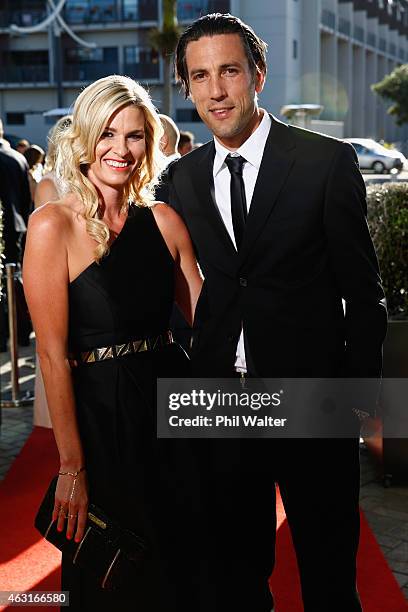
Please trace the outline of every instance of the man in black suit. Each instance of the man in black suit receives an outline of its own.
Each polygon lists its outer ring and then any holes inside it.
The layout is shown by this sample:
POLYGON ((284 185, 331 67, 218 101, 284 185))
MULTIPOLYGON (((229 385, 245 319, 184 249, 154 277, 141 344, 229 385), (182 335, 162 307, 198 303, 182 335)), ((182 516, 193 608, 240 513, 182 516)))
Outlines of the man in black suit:
MULTIPOLYGON (((215 14, 201 17, 182 34, 176 52, 176 72, 186 94, 195 104, 201 118, 215 135, 213 140, 169 167, 170 201, 187 223, 205 279, 196 312, 192 356, 195 375, 206 377, 379 377, 381 370, 381 351, 386 329, 386 308, 377 261, 366 223, 365 189, 353 147, 345 142, 281 123, 257 105, 257 95, 263 90, 266 74, 265 43, 245 24, 233 16, 215 14)), ((206 611, 269 612, 273 604, 267 581, 274 565, 275 518, 275 481, 279 485, 296 550, 305 612, 353 612, 362 610, 356 588, 356 557, 359 534, 358 494, 359 490, 358 427, 354 439, 215 440, 196 446, 203 451, 203 489, 207 494, 205 510, 206 539, 209 578, 204 590, 208 602, 206 611)), ((372 413, 374 405, 360 397, 357 409, 372 413)))
MULTIPOLYGON (((4 263, 21 263, 27 224, 31 206, 31 197, 28 176, 28 166, 24 156, 12 149, 3 138, 3 124, 0 118, 0 200, 3 212, 4 263)), ((21 285, 16 285, 17 294, 18 330, 19 344, 28 345, 31 326, 28 316, 28 312, 21 285)), ((2 307, 0 313, 0 324, 1 340, 0 347, 2 351, 6 351, 6 344, 7 314, 5 308, 6 300, 2 300, 2 307)))

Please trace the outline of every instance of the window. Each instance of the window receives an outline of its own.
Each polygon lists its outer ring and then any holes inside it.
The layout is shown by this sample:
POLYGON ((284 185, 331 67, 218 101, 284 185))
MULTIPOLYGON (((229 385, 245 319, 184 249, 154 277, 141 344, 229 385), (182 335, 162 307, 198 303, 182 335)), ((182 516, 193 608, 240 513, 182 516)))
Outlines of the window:
POLYGON ((127 75, 137 79, 159 79, 160 75, 160 71, 159 56, 157 51, 150 47, 144 46, 126 46, 124 49, 125 71, 127 75))
POLYGON ((122 0, 123 2, 122 7, 124 21, 156 21, 158 18, 158 0, 122 0))
POLYGON ((66 21, 73 24, 78 23, 100 23, 114 21, 118 21, 118 15, 115 0, 68 0, 65 5, 64 14, 66 21))
POLYGON ((297 59, 298 55, 298 42, 295 38, 293 41, 293 59, 297 59))
POLYGON ((88 81, 97 79, 110 74, 118 72, 118 49, 115 47, 97 48, 91 50, 79 47, 65 49, 64 76, 64 80, 71 81, 88 81))
POLYGON ((10 125, 25 125, 25 114, 21 112, 9 112, 11 113, 6 113, 6 123, 10 125))

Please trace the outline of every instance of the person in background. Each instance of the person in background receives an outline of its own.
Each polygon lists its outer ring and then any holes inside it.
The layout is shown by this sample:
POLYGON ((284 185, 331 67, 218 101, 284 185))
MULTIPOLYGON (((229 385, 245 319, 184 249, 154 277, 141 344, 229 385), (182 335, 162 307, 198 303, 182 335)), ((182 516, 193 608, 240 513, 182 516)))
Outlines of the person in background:
MULTIPOLYGON (((31 199, 27 161, 22 155, 10 147, 8 142, 4 140, 3 124, 0 118, 0 199, 3 211, 4 264, 11 263, 17 264, 18 272, 21 264, 28 219, 31 207, 31 199)), ((31 325, 28 315, 25 301, 20 282, 16 282, 16 297, 18 316, 18 338, 19 344, 25 346, 29 344, 29 337, 31 330, 31 325)), ((6 351, 6 341, 8 331, 6 305, 8 300, 2 298, 0 310, 0 324, 1 350, 6 351)), ((5 274, 2 280, 5 284, 5 274)))
POLYGON ((17 142, 16 149, 19 153, 24 154, 30 145, 29 141, 25 139, 22 139, 17 142))
POLYGON ((178 147, 178 151, 182 157, 183 156, 192 151, 194 143, 194 136, 192 132, 188 131, 180 131, 180 137, 178 147))
POLYGON ((81 92, 75 103, 72 122, 59 136, 55 172, 62 188, 60 199, 41 206, 30 217, 24 265, 24 287, 33 320, 49 408, 61 464, 56 488, 53 518, 68 538, 80 542, 84 536, 89 499, 110 517, 148 542, 148 551, 141 570, 135 569, 134 583, 114 592, 104 591, 87 570, 74 565, 68 555, 62 556, 62 589, 70 592, 70 609, 74 612, 129 610, 155 612, 162 610, 189 612, 198 608, 198 602, 192 602, 193 581, 185 578, 190 567, 193 512, 189 484, 196 482, 189 459, 182 460, 186 446, 170 445, 156 437, 156 377, 184 376, 190 368, 184 351, 173 341, 167 327, 174 298, 191 324, 202 281, 186 228, 173 208, 154 201, 154 185, 161 168, 162 155, 158 147, 163 130, 147 90, 128 77, 113 75, 95 81, 81 92))
POLYGON ((180 132, 174 121, 168 116, 160 113, 159 116, 164 132, 160 142, 160 147, 162 152, 165 156, 167 165, 180 157, 180 153, 178 152, 178 148, 180 136, 180 132))
MULTIPOLYGON (((155 197, 157 201, 169 202, 168 176, 167 175, 169 166, 176 160, 182 157, 178 151, 180 132, 174 121, 166 115, 160 113, 159 117, 164 131, 160 141, 160 147, 162 152, 166 157, 165 161, 166 165, 160 176, 160 180, 155 190, 155 197)), ((178 304, 174 304, 170 322, 170 328, 173 334, 175 341, 179 343, 187 353, 189 352, 191 337, 191 327, 186 321, 177 305, 178 304)))
POLYGON ((45 156, 45 153, 43 149, 37 145, 33 144, 34 145, 29 146, 24 153, 24 157, 26 158, 28 165, 29 169, 29 173, 30 189, 32 201, 34 203, 37 186, 41 179, 43 172, 43 164, 45 156))
POLYGON ((55 163, 59 138, 62 134, 72 123, 72 115, 67 115, 60 118, 50 130, 47 137, 47 143, 48 143, 43 175, 37 187, 35 195, 34 203, 35 209, 47 202, 55 200, 59 197, 54 169, 55 169, 55 163))

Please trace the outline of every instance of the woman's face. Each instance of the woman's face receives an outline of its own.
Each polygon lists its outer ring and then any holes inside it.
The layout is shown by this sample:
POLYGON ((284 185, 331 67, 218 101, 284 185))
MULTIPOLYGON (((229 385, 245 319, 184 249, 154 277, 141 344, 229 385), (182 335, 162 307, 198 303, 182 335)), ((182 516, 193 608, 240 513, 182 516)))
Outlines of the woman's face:
POLYGON ((139 166, 145 155, 145 124, 144 115, 141 109, 133 105, 128 105, 114 113, 109 119, 95 149, 95 161, 89 166, 87 176, 97 188, 112 187, 116 189, 125 187, 139 166))

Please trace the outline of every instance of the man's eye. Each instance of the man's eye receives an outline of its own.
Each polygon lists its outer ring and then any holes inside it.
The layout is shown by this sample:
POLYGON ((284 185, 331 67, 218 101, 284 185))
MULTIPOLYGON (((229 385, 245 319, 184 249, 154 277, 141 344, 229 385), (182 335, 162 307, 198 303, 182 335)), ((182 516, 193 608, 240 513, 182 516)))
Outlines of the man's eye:
POLYGON ((193 78, 195 79, 193 80, 200 80, 204 78, 204 73, 196 73, 193 78))
POLYGON ((237 73, 237 69, 235 68, 228 68, 224 71, 228 74, 235 74, 237 73))

